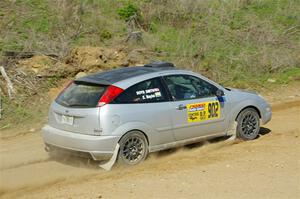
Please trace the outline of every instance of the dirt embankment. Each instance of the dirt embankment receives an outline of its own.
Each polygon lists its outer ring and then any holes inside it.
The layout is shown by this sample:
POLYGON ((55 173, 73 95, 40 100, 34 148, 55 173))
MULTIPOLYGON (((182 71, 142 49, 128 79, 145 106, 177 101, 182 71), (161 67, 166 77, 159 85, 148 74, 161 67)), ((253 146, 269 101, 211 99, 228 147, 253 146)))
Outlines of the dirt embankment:
POLYGON ((148 58, 146 54, 146 49, 129 50, 123 47, 116 48, 94 47, 82 46, 84 47, 77 47, 73 49, 64 57, 62 59, 54 58, 50 56, 42 55, 37 54, 30 58, 25 59, 21 59, 17 61, 16 66, 22 70, 27 71, 31 71, 35 73, 38 77, 72 77, 76 74, 80 72, 84 72, 89 73, 102 71, 118 67, 124 67, 143 64, 148 58))
POLYGON ((108 173, 99 169, 96 163, 72 157, 63 157, 51 160, 43 149, 43 143, 39 132, 26 133, 20 136, 1 138, 0 143, 0 193, 1 198, 125 198, 200 198, 248 198, 300 198, 300 161, 299 157, 300 147, 300 100, 297 96, 288 102, 278 102, 273 106, 274 114, 271 122, 262 128, 260 137, 253 141, 245 142, 217 140, 210 142, 206 142, 187 147, 151 154, 149 158, 141 165, 131 168, 123 168, 117 167, 108 173))
MULTIPOLYGON (((119 67, 125 67, 139 65, 147 62, 151 53, 144 49, 129 50, 124 47, 115 48, 93 47, 77 47, 71 50, 65 57, 59 58, 55 56, 48 56, 43 54, 33 53, 23 57, 19 54, 8 56, 3 61, 2 59, 0 65, 4 65, 7 74, 11 81, 14 88, 13 96, 16 100, 21 96, 27 96, 26 99, 28 99, 32 96, 40 92, 42 87, 47 87, 47 89, 53 87, 53 82, 61 79, 76 78, 91 73, 104 71, 119 67)), ((8 92, 5 81, 0 75, 0 94, 7 96, 8 92)))

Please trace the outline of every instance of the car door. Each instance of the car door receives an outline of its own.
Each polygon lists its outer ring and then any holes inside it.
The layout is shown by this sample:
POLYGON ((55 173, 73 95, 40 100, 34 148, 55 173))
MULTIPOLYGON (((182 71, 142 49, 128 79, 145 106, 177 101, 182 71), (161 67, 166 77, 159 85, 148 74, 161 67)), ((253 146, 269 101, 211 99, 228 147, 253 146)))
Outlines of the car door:
POLYGON ((174 135, 176 140, 182 140, 197 137, 221 133, 225 131, 225 113, 226 105, 223 100, 218 99, 216 95, 218 88, 215 86, 200 78, 195 76, 182 74, 183 75, 169 75, 164 77, 165 83, 173 100, 170 103, 173 127, 172 125, 174 135))
MULTIPOLYGON (((162 79, 159 77, 148 79, 133 85, 125 90, 122 94, 119 95, 109 107, 110 112, 103 111, 107 113, 101 115, 104 121, 108 114, 113 114, 118 113, 119 115, 121 125, 128 123, 136 122, 146 124, 149 128, 146 132, 150 142, 150 146, 159 145, 175 141, 175 139, 172 130, 172 121, 171 117, 169 100, 170 100, 165 88, 162 83, 162 79)), ((106 126, 108 127, 102 127, 108 130, 113 131, 113 129, 109 129, 111 125, 106 126)), ((102 122, 108 124, 110 122, 102 122)))

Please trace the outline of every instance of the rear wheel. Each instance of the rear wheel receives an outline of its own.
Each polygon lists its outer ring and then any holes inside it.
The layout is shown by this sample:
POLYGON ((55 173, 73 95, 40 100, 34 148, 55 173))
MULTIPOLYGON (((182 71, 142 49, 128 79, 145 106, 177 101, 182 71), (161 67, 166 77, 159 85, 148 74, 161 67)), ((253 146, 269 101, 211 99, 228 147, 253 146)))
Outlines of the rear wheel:
POLYGON ((260 121, 259 116, 256 110, 252 108, 246 108, 246 109, 242 111, 239 115, 237 119, 237 137, 244 140, 251 140, 255 139, 258 135, 260 128, 260 121))
POLYGON ((148 145, 146 137, 141 132, 137 131, 133 131, 124 135, 119 142, 120 148, 120 150, 118 156, 118 162, 122 164, 129 165, 135 165, 141 162, 147 157, 148 153, 148 145))

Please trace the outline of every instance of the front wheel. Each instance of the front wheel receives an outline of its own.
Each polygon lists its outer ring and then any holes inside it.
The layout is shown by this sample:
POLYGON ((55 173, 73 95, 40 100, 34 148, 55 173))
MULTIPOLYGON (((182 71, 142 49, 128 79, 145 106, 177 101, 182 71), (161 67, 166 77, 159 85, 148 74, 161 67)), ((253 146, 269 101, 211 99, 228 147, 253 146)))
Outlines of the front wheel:
POLYGON ((118 156, 118 162, 122 164, 129 165, 135 165, 141 162, 147 157, 148 153, 148 145, 146 137, 141 132, 137 131, 133 131, 124 135, 119 142, 120 148, 120 150, 118 156))
POLYGON ((246 108, 246 109, 242 111, 239 115, 237 119, 237 137, 244 140, 251 140, 255 139, 258 135, 260 128, 260 121, 258 113, 255 109, 251 108, 246 108))

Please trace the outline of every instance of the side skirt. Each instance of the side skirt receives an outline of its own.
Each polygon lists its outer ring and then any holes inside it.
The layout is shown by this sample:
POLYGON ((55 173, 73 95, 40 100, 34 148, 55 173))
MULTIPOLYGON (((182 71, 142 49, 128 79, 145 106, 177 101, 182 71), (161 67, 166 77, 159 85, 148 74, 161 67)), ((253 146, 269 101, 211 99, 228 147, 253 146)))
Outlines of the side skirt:
POLYGON ((204 136, 193 138, 188 139, 184 140, 177 141, 170 143, 160 145, 150 146, 149 148, 149 152, 154 152, 159 151, 176 147, 184 146, 185 145, 194 143, 218 137, 221 137, 226 135, 226 133, 220 133, 216 134, 204 136))

